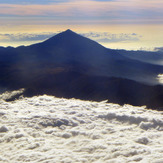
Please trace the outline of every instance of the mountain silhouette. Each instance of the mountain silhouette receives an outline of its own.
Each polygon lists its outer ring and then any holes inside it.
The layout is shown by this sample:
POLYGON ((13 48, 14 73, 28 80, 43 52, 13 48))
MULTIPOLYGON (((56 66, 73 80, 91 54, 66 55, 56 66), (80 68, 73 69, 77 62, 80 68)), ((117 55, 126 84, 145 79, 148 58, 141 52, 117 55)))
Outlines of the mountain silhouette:
POLYGON ((104 100, 108 99, 112 102, 123 104, 127 103, 135 105, 146 105, 150 107, 159 109, 163 107, 162 96, 163 98, 163 86, 159 84, 157 77, 159 74, 163 74, 163 66, 145 62, 142 60, 129 57, 123 53, 124 51, 108 49, 94 41, 80 35, 70 30, 67 30, 40 43, 28 46, 22 46, 15 48, 10 47, 6 48, 0 47, 0 87, 1 91, 6 90, 10 90, 22 88, 26 88, 24 95, 29 96, 37 95, 46 93, 47 94, 58 96, 58 97, 77 98, 88 100, 104 100))
MULTIPOLYGON (((61 33, 41 43, 33 45, 26 47, 22 47, 18 48, 18 53, 22 55, 18 57, 20 57, 26 61, 30 61, 30 68, 32 63, 36 66, 34 62, 38 63, 37 61, 44 63, 47 61, 49 63, 62 66, 68 63, 69 67, 78 66, 81 72, 87 72, 87 74, 92 75, 110 77, 117 77, 124 78, 148 84, 158 84, 157 75, 163 73, 162 66, 150 64, 145 62, 138 61, 120 54, 118 51, 114 50, 108 49, 97 43, 96 42, 75 33, 70 30, 61 33)), ((33 66, 33 69, 38 68, 33 66)))

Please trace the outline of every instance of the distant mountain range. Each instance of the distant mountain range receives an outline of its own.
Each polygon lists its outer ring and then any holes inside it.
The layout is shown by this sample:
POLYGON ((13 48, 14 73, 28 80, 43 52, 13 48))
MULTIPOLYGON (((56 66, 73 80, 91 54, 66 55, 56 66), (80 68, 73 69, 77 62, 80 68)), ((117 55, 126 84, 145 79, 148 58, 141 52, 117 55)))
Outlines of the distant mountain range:
POLYGON ((111 102, 122 104, 128 103, 134 105, 146 105, 149 107, 159 109, 163 109, 163 87, 157 78, 159 74, 163 74, 163 54, 156 52, 130 51, 120 50, 114 50, 106 48, 96 42, 77 34, 70 30, 67 30, 43 42, 29 46, 23 46, 15 48, 9 47, 8 48, 0 47, 0 88, 2 93, 5 90, 10 90, 22 88, 27 88, 23 95, 30 96, 44 94, 54 95, 58 97, 77 98, 88 100, 96 100, 98 101, 107 99, 111 102))

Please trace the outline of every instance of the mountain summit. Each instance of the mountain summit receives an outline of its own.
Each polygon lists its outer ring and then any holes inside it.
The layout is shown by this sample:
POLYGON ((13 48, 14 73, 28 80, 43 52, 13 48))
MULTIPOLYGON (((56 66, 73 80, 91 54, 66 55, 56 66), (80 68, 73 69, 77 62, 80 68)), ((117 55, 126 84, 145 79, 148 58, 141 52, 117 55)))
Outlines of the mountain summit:
POLYGON ((45 42, 48 41, 48 42, 56 39, 62 38, 62 37, 66 39, 67 38, 69 37, 69 39, 77 37, 81 36, 80 35, 76 33, 69 29, 67 30, 62 32, 52 37, 45 41, 45 42))
POLYGON ((56 35, 41 43, 34 45, 31 46, 38 46, 43 48, 43 49, 47 47, 48 48, 53 48, 53 49, 57 48, 64 49, 72 51, 80 52, 81 50, 85 50, 94 51, 94 52, 98 50, 100 54, 100 51, 105 49, 106 50, 103 46, 92 40, 82 36, 76 33, 69 29, 56 35))
POLYGON ((70 29, 65 30, 67 31, 64 31, 62 32, 70 35, 75 34, 78 34, 76 33, 70 29))

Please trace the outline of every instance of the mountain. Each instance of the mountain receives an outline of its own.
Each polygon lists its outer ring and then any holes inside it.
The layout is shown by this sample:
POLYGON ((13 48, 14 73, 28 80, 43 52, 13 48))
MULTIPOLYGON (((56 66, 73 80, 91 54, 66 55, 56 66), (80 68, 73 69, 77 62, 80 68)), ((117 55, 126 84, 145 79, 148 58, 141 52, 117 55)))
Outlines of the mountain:
POLYGON ((7 48, 0 47, 0 87, 4 90, 10 90, 22 88, 26 88, 24 95, 29 96, 44 94, 44 93, 61 97, 73 98, 72 97, 88 100, 96 100, 98 101, 108 99, 112 102, 123 104, 127 103, 135 105, 147 105, 150 107, 159 109, 163 107, 163 103, 162 99, 163 95, 163 86, 159 84, 157 77, 159 74, 163 74, 163 66, 144 62, 137 59, 131 58, 121 53, 117 50, 108 49, 99 44, 94 41, 77 34, 71 30, 67 30, 43 42, 29 46, 23 46, 16 48, 9 47, 7 48))
POLYGON ((29 60, 29 64, 34 63, 33 68, 34 69, 38 68, 34 66, 39 62, 44 64, 46 61, 50 64, 54 65, 62 66, 66 64, 71 67, 78 66, 81 72, 86 73, 90 75, 110 77, 119 77, 137 81, 140 82, 150 84, 158 84, 157 75, 163 73, 162 66, 156 65, 151 64, 132 59, 123 55, 121 55, 118 51, 114 50, 108 49, 93 41, 89 39, 79 35, 69 30, 61 33, 41 43, 37 44, 27 47, 18 48, 18 50, 21 55, 20 57, 24 59, 26 63, 29 60), (21 54, 23 50, 24 55, 21 54))

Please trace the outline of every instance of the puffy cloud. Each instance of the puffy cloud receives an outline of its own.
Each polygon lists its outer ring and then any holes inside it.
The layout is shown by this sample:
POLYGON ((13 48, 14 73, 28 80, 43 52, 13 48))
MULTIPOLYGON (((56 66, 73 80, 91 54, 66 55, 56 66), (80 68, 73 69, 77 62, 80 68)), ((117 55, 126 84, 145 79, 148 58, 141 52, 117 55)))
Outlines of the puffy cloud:
POLYGON ((25 33, 9 34, 0 34, 0 42, 15 42, 19 41, 17 42, 21 41, 23 42, 24 41, 42 41, 47 39, 51 37, 57 33, 43 32, 45 33, 25 33))
POLYGON ((159 83, 163 84, 163 74, 159 74, 157 78, 159 82, 159 83))
POLYGON ((135 33, 126 33, 114 34, 105 32, 101 33, 97 32, 99 33, 93 32, 88 32, 90 33, 81 34, 83 35, 97 41, 98 42, 104 43, 111 42, 115 42, 130 41, 139 41, 139 40, 142 36, 139 35, 135 33))
POLYGON ((20 96, 22 94, 24 94, 22 93, 26 90, 22 88, 22 89, 17 90, 13 91, 7 91, 1 94, 0 95, 0 100, 7 100, 14 99, 14 97, 20 96))
POLYGON ((155 50, 156 51, 163 52, 163 47, 155 47, 154 51, 155 50))
POLYGON ((0 138, 1 146, 0 151, 1 155, 0 158, 1 162, 22 162, 153 162, 153 161, 162 163, 163 159, 162 151, 163 141, 163 121, 162 112, 149 110, 144 107, 135 107, 128 105, 121 106, 114 104, 103 102, 96 102, 84 101, 73 99, 62 99, 44 95, 42 96, 27 98, 21 98, 12 102, 7 102, 0 100, 1 111, 0 112, 1 119, 0 124, 0 138))

